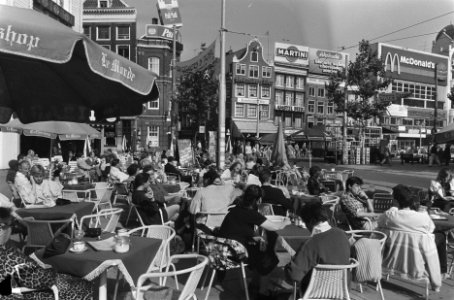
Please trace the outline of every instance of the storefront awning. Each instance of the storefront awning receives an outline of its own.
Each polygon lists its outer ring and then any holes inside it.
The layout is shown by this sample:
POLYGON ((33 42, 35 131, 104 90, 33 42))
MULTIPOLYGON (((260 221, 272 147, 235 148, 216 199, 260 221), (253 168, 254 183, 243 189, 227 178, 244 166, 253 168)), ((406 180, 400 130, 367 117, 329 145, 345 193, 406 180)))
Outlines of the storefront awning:
MULTIPOLYGON (((257 123, 254 121, 248 121, 232 120, 232 126, 231 132, 232 130, 232 136, 236 138, 240 137, 244 134, 255 134, 257 130, 257 123)), ((260 134, 271 133, 276 133, 278 129, 276 125, 271 122, 260 122, 259 125, 259 132, 260 134)))

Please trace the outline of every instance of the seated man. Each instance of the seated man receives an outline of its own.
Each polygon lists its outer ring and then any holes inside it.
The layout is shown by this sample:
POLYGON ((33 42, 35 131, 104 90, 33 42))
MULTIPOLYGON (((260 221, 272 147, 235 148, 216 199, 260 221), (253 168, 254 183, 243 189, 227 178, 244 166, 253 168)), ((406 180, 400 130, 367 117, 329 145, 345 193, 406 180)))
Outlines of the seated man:
POLYGON ((48 179, 44 179, 45 171, 42 166, 37 164, 32 167, 30 172, 32 176, 32 184, 33 192, 37 200, 37 203, 44 204, 45 206, 52 207, 56 205, 56 200, 62 197, 62 192, 63 186, 58 180, 52 181, 48 179))
POLYGON ((276 215, 281 215, 285 216, 287 210, 292 210, 293 206, 290 200, 284 196, 284 194, 281 189, 271 186, 271 180, 272 176, 269 169, 265 169, 259 174, 259 178, 262 184, 262 190, 263 194, 262 199, 262 203, 268 203, 273 204, 273 210, 276 215))
MULTIPOLYGON (((292 259, 290 263, 286 265, 284 269, 276 269, 268 280, 275 282, 268 284, 261 288, 262 293, 267 293, 271 292, 278 293, 283 290, 292 291, 295 280, 299 284, 301 293, 304 293, 309 284, 313 268, 318 264, 345 265, 349 265, 350 255, 350 245, 347 235, 343 230, 333 227, 328 224, 328 217, 321 203, 311 202, 306 205, 300 212, 301 218, 313 235, 303 246, 299 248, 296 254, 292 259), (332 251, 335 244, 336 251, 332 251)), ((288 299, 288 297, 276 297, 273 299, 288 299)))
POLYGON ((346 184, 346 190, 344 194, 341 198, 341 206, 343 211, 344 211, 352 229, 357 230, 363 229, 366 230, 373 230, 376 226, 376 222, 369 221, 369 220, 363 217, 359 217, 358 213, 369 211, 369 212, 373 212, 373 207, 372 202, 361 188, 363 182, 361 178, 354 176, 347 179, 346 184))
POLYGON ((114 183, 121 183, 125 181, 129 178, 128 174, 125 173, 119 169, 120 160, 116 158, 115 158, 111 160, 110 165, 110 169, 109 176, 110 180, 114 183))
POLYGON ((177 162, 175 158, 171 156, 166 158, 168 162, 165 165, 164 170, 167 175, 177 175, 181 181, 187 182, 190 183, 192 182, 192 178, 193 177, 184 175, 177 167, 177 162))

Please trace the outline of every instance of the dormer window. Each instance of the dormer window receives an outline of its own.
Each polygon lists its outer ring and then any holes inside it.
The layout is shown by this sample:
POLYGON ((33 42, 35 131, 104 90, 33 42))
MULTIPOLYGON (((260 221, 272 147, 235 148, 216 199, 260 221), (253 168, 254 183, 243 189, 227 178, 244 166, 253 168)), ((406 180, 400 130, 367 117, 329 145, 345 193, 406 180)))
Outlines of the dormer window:
POLYGON ((109 0, 98 0, 98 8, 107 8, 111 5, 109 5, 109 0))
POLYGON ((251 62, 258 62, 258 52, 257 50, 253 50, 251 53, 251 62))

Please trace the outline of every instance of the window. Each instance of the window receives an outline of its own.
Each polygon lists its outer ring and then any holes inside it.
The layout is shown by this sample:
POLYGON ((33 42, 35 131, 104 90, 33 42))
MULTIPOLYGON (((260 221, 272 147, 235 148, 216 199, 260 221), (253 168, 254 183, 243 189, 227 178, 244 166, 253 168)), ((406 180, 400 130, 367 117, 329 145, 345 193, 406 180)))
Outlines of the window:
POLYGON ((237 83, 236 86, 236 96, 244 97, 246 95, 245 92, 245 85, 241 83, 237 83))
POLYGON ((117 33, 116 31, 117 36, 117 40, 130 40, 130 26, 119 26, 115 29, 117 29, 117 33))
POLYGON ((99 40, 110 40, 110 26, 97 26, 97 32, 96 39, 99 40))
POLYGON ((91 39, 91 27, 89 26, 83 26, 83 30, 85 35, 89 38, 91 39))
POLYGON ((261 98, 269 99, 270 97, 271 91, 271 87, 269 86, 262 86, 261 89, 261 98))
POLYGON ((302 121, 301 117, 295 117, 294 122, 294 127, 297 128, 301 128, 302 126, 302 121))
POLYGON ((251 53, 251 62, 258 62, 258 52, 257 50, 253 50, 251 53))
POLYGON ((325 96, 325 89, 323 88, 318 88, 318 97, 324 98, 325 96))
POLYGON ((314 113, 315 111, 315 101, 311 100, 309 100, 308 103, 308 112, 310 113, 314 113))
POLYGON ((300 107, 304 107, 304 94, 300 93, 296 93, 295 96, 295 106, 300 107))
POLYGON ((247 113, 247 117, 252 118, 256 118, 257 116, 257 106, 255 105, 248 104, 247 113))
POLYGON ((153 110, 158 110, 159 108, 159 97, 158 99, 148 102, 148 109, 153 110))
POLYGON ((292 119, 291 115, 286 115, 285 118, 285 126, 287 127, 291 127, 292 125, 292 119))
POLYGON ((241 103, 236 103, 235 106, 235 117, 244 117, 245 113, 245 104, 241 103))
POLYGON ((317 113, 320 114, 324 114, 324 103, 322 102, 318 102, 317 105, 317 113))
POLYGON ((109 1, 107 0, 98 0, 98 8, 108 8, 109 6, 109 1))
POLYGON ((294 78, 293 76, 289 76, 289 74, 286 78, 286 87, 293 88, 294 86, 294 78))
POLYGON ((261 105, 260 108, 260 118, 263 119, 268 119, 269 117, 269 105, 261 105))
POLYGON ((276 75, 276 80, 275 85, 281 87, 285 86, 284 85, 284 76, 282 75, 276 75))
POLYGON ((309 87, 309 96, 314 96, 315 98, 315 88, 313 87, 309 87))
POLYGON ((296 79, 296 88, 304 90, 304 77, 297 76, 296 79))
POLYGON ((404 118, 402 121, 402 125, 413 125, 413 119, 408 119, 404 118))
POLYGON ((236 74, 239 75, 246 75, 246 65, 244 64, 236 64, 236 74))
POLYGON ((330 114, 334 114, 334 103, 328 103, 327 108, 327 113, 330 114))
POLYGON ((130 57, 130 50, 129 45, 117 45, 117 53, 122 56, 128 59, 129 61, 130 57))
POLYGON ((271 67, 267 67, 263 66, 262 69, 262 77, 265 78, 271 78, 271 67))
POLYGON ((248 85, 248 97, 255 98, 257 98, 258 94, 257 96, 257 85, 248 85))
POLYGON ((283 92, 281 91, 276 91, 275 96, 275 104, 278 105, 283 105, 283 92))
POLYGON ((148 70, 149 70, 155 73, 159 76, 160 74, 160 58, 158 57, 149 57, 148 60, 148 70))
POLYGON ((254 78, 258 78, 259 76, 259 67, 254 65, 250 65, 249 68, 249 77, 254 78))
POLYGON ((159 145, 159 126, 147 126, 147 142, 146 140, 147 146, 151 141, 151 147, 158 147, 159 145))
POLYGON ((288 106, 292 106, 293 104, 293 93, 291 93, 287 92, 285 95, 285 105, 288 106))

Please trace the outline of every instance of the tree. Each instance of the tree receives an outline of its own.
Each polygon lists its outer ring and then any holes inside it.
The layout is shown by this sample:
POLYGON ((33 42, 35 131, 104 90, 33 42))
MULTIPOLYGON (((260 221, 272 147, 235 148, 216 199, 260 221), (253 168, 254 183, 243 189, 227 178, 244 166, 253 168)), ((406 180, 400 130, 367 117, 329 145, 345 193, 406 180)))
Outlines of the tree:
POLYGON ((360 130, 360 136, 362 136, 367 120, 378 117, 383 115, 387 108, 391 103, 391 101, 383 101, 377 96, 380 91, 384 91, 392 81, 391 79, 386 76, 384 63, 377 55, 377 54, 371 47, 368 41, 362 40, 359 44, 359 53, 356 54, 356 60, 348 63, 347 70, 347 79, 344 72, 339 72, 331 76, 328 84, 326 84, 327 93, 327 97, 330 102, 335 104, 336 112, 346 112, 348 116, 357 122, 360 130), (348 94, 354 95, 354 99, 349 99, 345 101, 345 95, 344 88, 341 88, 341 84, 346 81, 348 90, 348 94))
POLYGON ((215 67, 212 65, 204 70, 197 70, 187 71, 181 74, 176 97, 174 99, 178 104, 181 119, 187 121, 189 129, 198 131, 199 126, 204 125, 206 126, 207 130, 217 130, 218 85, 218 81, 215 75, 215 67))
POLYGON ((454 101, 454 85, 452 88, 451 86, 450 92, 447 96, 448 99, 452 101, 454 101))

